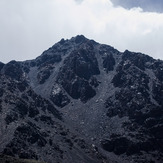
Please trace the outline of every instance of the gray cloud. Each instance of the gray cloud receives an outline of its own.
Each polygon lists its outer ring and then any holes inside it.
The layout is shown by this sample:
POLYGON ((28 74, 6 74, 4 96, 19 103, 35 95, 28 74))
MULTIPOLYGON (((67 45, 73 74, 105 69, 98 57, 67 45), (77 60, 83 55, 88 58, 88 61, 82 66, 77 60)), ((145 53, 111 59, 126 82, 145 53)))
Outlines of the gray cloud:
POLYGON ((143 9, 144 11, 159 12, 163 12, 163 1, 161 0, 111 0, 115 6, 118 6, 119 5, 128 9, 130 9, 134 7, 139 7, 143 9))
POLYGON ((83 34, 87 37, 95 40, 101 43, 109 44, 121 51, 128 49, 132 51, 140 51, 156 58, 163 59, 163 53, 162 55, 163 48, 162 44, 163 40, 163 14, 146 12, 147 13, 142 12, 140 8, 136 8, 128 10, 121 7, 114 7, 110 0, 85 0, 79 3, 73 0, 22 0, 0 0, 0 21, 1 25, 0 30, 0 61, 7 62, 14 59, 17 60, 21 60, 32 59, 40 55, 43 51, 51 46, 62 38, 66 39, 79 34, 83 34))

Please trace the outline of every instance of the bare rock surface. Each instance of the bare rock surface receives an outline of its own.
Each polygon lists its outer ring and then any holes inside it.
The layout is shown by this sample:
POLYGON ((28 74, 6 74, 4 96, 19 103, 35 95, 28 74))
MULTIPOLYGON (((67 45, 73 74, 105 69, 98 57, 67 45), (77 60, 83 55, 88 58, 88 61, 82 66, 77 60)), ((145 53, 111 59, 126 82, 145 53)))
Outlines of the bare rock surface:
POLYGON ((22 62, 12 61, 6 64, 0 63, 0 159, 8 157, 12 159, 29 159, 42 161, 48 163, 68 163, 72 162, 79 163, 125 163, 129 162, 138 163, 159 163, 163 162, 163 61, 154 59, 144 54, 127 51, 122 53, 110 46, 101 44, 80 35, 67 40, 63 39, 44 52, 35 59, 22 62))

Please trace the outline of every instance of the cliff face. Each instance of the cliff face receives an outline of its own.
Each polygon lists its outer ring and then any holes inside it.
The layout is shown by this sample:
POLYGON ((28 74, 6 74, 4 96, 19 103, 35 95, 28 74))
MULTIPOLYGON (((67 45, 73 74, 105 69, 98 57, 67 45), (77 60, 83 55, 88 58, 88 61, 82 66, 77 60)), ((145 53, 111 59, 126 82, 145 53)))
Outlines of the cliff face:
POLYGON ((97 43, 82 36, 76 36, 69 40, 62 40, 47 50, 40 56, 33 60, 21 62, 12 61, 6 64, 0 63, 0 144, 0 153, 20 158, 37 159, 50 163, 57 162, 82 162, 86 163, 105 162, 126 162, 130 161, 137 162, 163 162, 163 61, 154 59, 144 54, 126 51, 122 53, 110 46, 97 43))

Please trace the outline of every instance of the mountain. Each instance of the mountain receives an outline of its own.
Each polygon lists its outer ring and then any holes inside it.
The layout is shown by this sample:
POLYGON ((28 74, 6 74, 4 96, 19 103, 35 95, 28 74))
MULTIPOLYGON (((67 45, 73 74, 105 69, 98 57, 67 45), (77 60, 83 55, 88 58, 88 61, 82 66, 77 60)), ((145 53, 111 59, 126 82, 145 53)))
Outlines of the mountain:
POLYGON ((33 159, 43 161, 47 163, 69 163, 73 162, 78 163, 125 163, 129 162, 138 163, 159 163, 163 162, 163 61, 154 59, 144 54, 131 52, 127 50, 122 53, 110 46, 98 43, 88 39, 81 35, 79 35, 68 40, 63 39, 44 52, 35 59, 21 62, 13 61, 6 64, 0 63, 0 150, 1 156, 8 156, 21 159, 33 159))

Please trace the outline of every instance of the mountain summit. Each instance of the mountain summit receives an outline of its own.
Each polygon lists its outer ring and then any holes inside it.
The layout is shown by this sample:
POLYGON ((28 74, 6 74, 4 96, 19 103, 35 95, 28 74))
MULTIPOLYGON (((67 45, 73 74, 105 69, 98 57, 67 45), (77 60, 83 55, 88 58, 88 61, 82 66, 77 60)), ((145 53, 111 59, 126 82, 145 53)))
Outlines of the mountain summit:
POLYGON ((73 162, 78 163, 114 163, 118 162, 125 163, 129 162, 138 163, 159 163, 163 162, 163 61, 154 59, 144 54, 131 52, 127 50, 122 53, 110 46, 98 43, 92 40, 87 39, 83 35, 79 35, 68 40, 63 39, 47 50, 35 59, 22 62, 12 61, 6 64, 0 63, 0 157, 10 158, 10 156, 22 159, 33 159, 42 161, 48 163, 69 163, 73 162))

